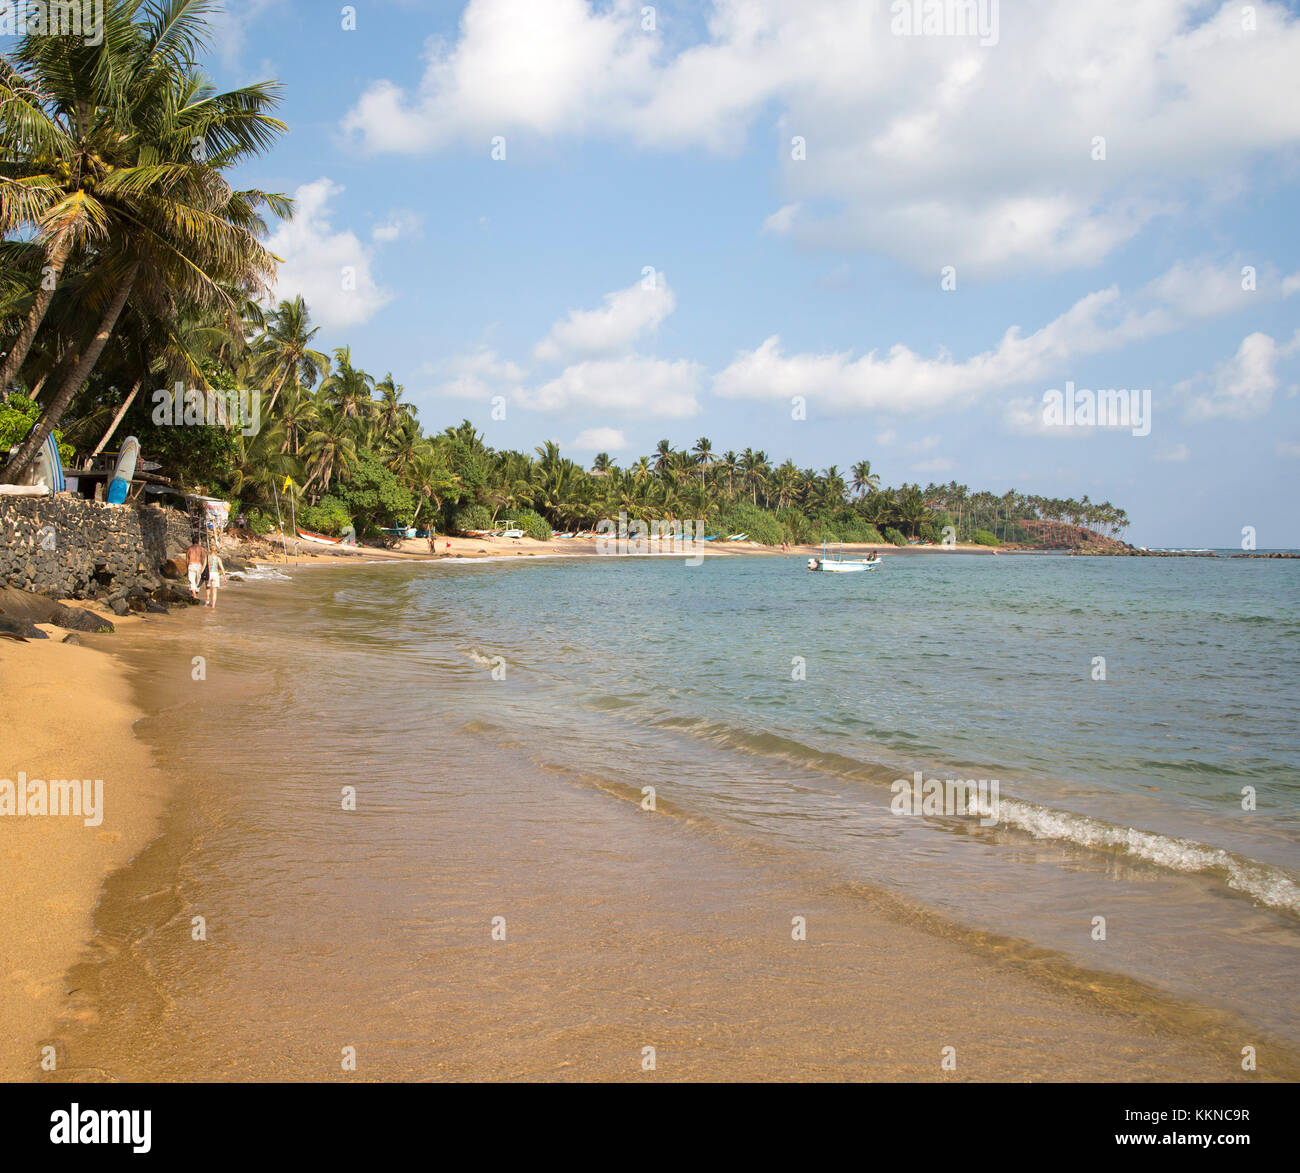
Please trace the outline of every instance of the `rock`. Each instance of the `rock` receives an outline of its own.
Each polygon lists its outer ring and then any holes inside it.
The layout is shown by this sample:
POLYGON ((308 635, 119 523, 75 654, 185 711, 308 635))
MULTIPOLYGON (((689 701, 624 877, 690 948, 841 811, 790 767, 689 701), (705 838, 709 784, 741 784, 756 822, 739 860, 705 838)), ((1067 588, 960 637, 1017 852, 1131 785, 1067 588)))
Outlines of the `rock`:
POLYGON ((119 596, 111 600, 109 605, 114 614, 120 617, 128 615, 130 611, 130 607, 127 601, 124 597, 119 596))
POLYGON ((12 619, 22 619, 30 623, 51 622, 51 617, 59 607, 58 603, 42 595, 7 587, 0 587, 0 613, 12 619))
POLYGON ((0 635, 10 636, 20 639, 47 639, 48 635, 29 621, 0 614, 0 635))
POLYGON ((226 567, 227 571, 245 571, 249 569, 249 564, 241 558, 230 556, 223 556, 223 562, 226 567))
POLYGON ((95 633, 111 633, 116 630, 112 622, 92 611, 60 605, 50 622, 64 629, 95 633))
POLYGON ((185 557, 178 556, 164 560, 161 564, 160 571, 164 578, 169 579, 184 580, 187 576, 187 561, 185 557))
POLYGON ((79 646, 83 645, 83 642, 77 634, 73 633, 69 633, 63 637, 61 643, 79 646))
POLYGON ((166 615, 170 613, 167 607, 150 599, 146 599, 144 608, 146 612, 154 614, 161 614, 166 615))

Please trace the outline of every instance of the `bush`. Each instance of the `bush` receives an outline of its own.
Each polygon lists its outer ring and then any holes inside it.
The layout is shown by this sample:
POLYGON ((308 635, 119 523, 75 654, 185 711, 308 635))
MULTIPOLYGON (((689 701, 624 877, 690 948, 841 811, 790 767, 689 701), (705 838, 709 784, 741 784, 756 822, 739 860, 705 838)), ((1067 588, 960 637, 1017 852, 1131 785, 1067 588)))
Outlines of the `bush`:
POLYGON ((245 518, 248 530, 255 535, 261 537, 272 531, 275 527, 274 520, 266 515, 259 509, 255 508, 246 511, 245 518))
POLYGON ((331 536, 340 535, 344 529, 352 524, 352 519, 343 503, 336 498, 327 495, 314 505, 298 506, 296 514, 296 523, 303 528, 331 536))
POLYGON ((453 520, 453 527, 457 533, 465 534, 472 530, 489 530, 492 526, 492 516, 487 507, 480 505, 469 505, 456 511, 453 520))
POLYGON ((531 538, 541 541, 549 541, 553 535, 552 527, 541 516, 531 509, 515 510, 513 520, 517 522, 517 527, 521 529, 531 538))
POLYGON ((906 539, 900 531, 893 527, 889 527, 885 529, 884 540, 897 547, 905 546, 907 544, 906 539))
POLYGON ((779 545, 785 538, 785 528, 772 513, 747 503, 740 503, 705 522, 705 534, 718 534, 724 539, 732 534, 745 533, 751 539, 765 545, 779 545))
POLYGON ((359 529, 369 533, 380 526, 403 525, 415 514, 415 499, 410 491, 379 459, 372 451, 362 449, 348 477, 337 484, 335 492, 350 516, 356 520, 359 529))
POLYGON ((991 532, 986 530, 976 530, 973 535, 972 540, 974 544, 986 546, 998 546, 1000 543, 996 536, 991 532))

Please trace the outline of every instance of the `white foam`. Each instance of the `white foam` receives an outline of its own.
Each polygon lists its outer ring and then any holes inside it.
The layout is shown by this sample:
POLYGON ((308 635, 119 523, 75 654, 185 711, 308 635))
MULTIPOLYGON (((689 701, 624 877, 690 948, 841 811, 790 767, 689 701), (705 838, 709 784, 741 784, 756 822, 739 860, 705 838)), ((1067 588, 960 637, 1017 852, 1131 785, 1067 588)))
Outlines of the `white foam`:
POLYGON ((1113 824, 1086 816, 1043 807, 1018 800, 1003 798, 999 805, 1000 821, 1041 839, 1064 840, 1092 849, 1116 850, 1158 866, 1185 873, 1216 873, 1225 876, 1228 887, 1248 894, 1261 903, 1300 915, 1300 886, 1293 875, 1278 867, 1262 863, 1201 842, 1113 824))

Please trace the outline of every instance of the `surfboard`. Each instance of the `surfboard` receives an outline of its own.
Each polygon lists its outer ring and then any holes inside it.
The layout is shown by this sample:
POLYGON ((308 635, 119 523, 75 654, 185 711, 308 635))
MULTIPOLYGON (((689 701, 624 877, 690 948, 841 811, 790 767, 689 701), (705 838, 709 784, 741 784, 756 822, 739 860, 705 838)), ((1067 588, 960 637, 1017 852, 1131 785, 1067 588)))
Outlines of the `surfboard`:
POLYGON ((127 438, 122 445, 107 492, 107 502, 113 504, 125 503, 130 486, 131 479, 134 475, 139 455, 139 442, 134 436, 127 438))
POLYGON ((61 492, 65 489, 65 478, 56 440, 52 435, 48 435, 42 444, 29 468, 27 476, 28 487, 37 487, 44 486, 44 491, 51 494, 61 492))

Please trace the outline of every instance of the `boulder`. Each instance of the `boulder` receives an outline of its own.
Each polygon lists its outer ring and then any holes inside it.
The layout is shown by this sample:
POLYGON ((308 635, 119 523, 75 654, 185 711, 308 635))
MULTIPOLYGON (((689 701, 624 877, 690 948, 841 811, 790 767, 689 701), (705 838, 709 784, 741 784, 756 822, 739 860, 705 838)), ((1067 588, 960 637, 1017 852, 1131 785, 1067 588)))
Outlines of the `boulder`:
POLYGON ((20 590, 10 587, 0 587, 0 613, 12 619, 20 619, 31 623, 52 622, 51 618, 58 608, 59 604, 43 595, 20 590))
POLYGON ((61 605, 49 622, 67 630, 97 633, 111 633, 116 630, 112 622, 92 611, 61 605))
POLYGON ((0 614, 0 635, 16 637, 20 639, 47 639, 48 635, 29 621, 0 614))
POLYGON ((130 611, 130 607, 127 601, 124 597, 120 596, 111 600, 109 605, 114 614, 120 617, 128 615, 130 611))
POLYGON ((168 558, 161 565, 160 570, 162 575, 165 579, 182 580, 187 579, 187 559, 182 556, 168 558))
POLYGON ((63 637, 61 643, 80 646, 84 643, 76 633, 69 633, 63 637))

